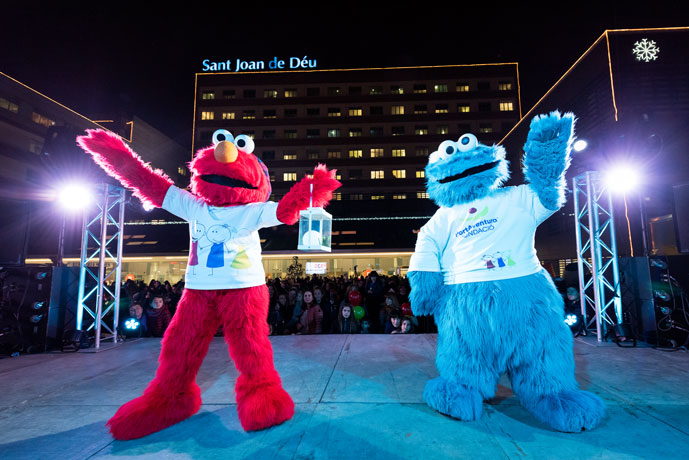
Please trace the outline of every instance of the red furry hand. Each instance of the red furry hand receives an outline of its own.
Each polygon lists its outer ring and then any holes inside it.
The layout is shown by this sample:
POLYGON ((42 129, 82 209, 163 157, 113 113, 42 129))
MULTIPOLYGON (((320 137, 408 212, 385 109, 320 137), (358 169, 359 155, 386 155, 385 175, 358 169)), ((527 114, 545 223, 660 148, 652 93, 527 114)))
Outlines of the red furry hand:
POLYGON ((314 207, 325 207, 332 198, 333 191, 342 185, 339 181, 335 179, 336 174, 336 170, 332 170, 328 171, 325 165, 319 164, 314 170, 313 176, 304 178, 292 187, 285 197, 278 203, 277 216, 280 221, 286 224, 291 225, 297 222, 299 215, 299 211, 307 209, 312 197, 312 203, 314 207), (313 185, 313 190, 311 193, 311 185, 313 185))
POLYGON ((88 129, 86 136, 77 136, 77 144, 92 156, 94 160, 107 174, 116 179, 125 186, 133 190, 134 194, 144 202, 158 207, 162 206, 165 195, 172 182, 162 171, 153 171, 151 167, 144 163, 138 155, 130 149, 128 145, 117 135, 103 130, 88 129))

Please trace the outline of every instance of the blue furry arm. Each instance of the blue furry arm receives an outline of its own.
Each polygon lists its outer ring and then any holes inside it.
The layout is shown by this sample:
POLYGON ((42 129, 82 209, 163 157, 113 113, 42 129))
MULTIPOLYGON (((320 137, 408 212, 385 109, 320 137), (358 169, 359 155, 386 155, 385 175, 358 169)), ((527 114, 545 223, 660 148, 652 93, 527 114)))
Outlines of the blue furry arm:
POLYGON ((412 310, 415 316, 432 315, 440 300, 440 293, 443 283, 443 275, 439 272, 411 271, 407 274, 411 288, 409 297, 412 310))
POLYGON ((574 136, 575 116, 571 113, 566 113, 561 116, 558 111, 554 111, 549 114, 538 115, 532 120, 526 143, 524 147, 525 154, 523 162, 523 170, 525 178, 537 195, 545 208, 552 210, 557 210, 564 204, 566 187, 565 174, 571 160, 570 154, 574 136))

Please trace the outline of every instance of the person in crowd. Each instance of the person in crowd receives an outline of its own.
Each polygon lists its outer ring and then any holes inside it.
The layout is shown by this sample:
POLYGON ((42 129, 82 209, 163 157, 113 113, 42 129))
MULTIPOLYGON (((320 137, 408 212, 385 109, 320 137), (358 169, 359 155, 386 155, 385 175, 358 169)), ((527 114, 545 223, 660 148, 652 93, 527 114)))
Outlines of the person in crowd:
POLYGON ((370 272, 366 280, 364 289, 365 297, 365 306, 371 320, 377 324, 372 324, 374 330, 378 329, 382 324, 378 323, 380 308, 383 301, 383 293, 384 286, 382 282, 378 277, 378 274, 375 270, 370 272))
POLYGON ((565 309, 565 313, 572 313, 577 314, 581 312, 581 306, 579 294, 579 289, 573 286, 569 286, 566 290, 564 301, 565 309))
POLYGON ((385 326, 385 334, 395 334, 400 332, 401 325, 402 319, 402 315, 401 310, 397 309, 396 310, 392 310, 388 321, 385 326))
POLYGON ((399 333, 402 334, 408 334, 413 333, 414 327, 412 319, 408 317, 404 317, 401 322, 400 330, 399 333))
POLYGON ((323 290, 319 287, 314 287, 313 292, 314 298, 314 302, 319 305, 323 313, 322 333, 327 334, 327 333, 336 332, 335 324, 338 312, 337 307, 334 307, 324 295, 323 290))
POLYGON ((316 303, 311 291, 308 290, 303 293, 303 302, 302 311, 303 311, 300 322, 301 326, 298 333, 307 334, 321 334, 323 331, 323 322, 324 316, 321 307, 316 303))
POLYGON ((371 333, 370 326, 370 322, 368 319, 364 318, 361 323, 361 329, 360 333, 363 334, 369 334, 371 333))
POLYGON ((387 325, 389 322, 392 311, 400 311, 400 305, 398 301, 397 296, 393 292, 389 292, 385 294, 385 298, 384 303, 379 313, 379 323, 385 325, 384 333, 389 333, 387 330, 387 325))
POLYGON ((277 296, 277 300, 269 306, 268 323, 270 327, 270 335, 281 335, 284 331, 286 323, 285 318, 292 316, 288 313, 287 300, 287 294, 282 293, 277 296))
POLYGON ((121 319, 120 323, 120 329, 122 330, 126 321, 130 319, 134 319, 139 322, 139 326, 140 336, 148 336, 149 332, 147 322, 147 318, 142 307, 139 303, 134 303, 130 305, 128 311, 129 315, 121 319))
POLYGON ((170 322, 172 316, 167 305, 164 302, 162 295, 154 295, 149 307, 146 312, 148 326, 152 336, 157 337, 162 337, 170 322))
POLYGON ((338 332, 344 334, 353 334, 359 332, 359 325, 357 321, 354 316, 351 305, 345 303, 340 309, 338 317, 338 332))

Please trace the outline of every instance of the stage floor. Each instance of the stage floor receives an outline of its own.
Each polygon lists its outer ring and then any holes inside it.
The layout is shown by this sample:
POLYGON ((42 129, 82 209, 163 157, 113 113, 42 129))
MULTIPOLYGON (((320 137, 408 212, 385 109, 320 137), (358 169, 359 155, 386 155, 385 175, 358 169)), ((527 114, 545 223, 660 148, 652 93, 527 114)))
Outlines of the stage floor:
POLYGON ((501 381, 497 397, 485 405, 483 417, 477 422, 460 422, 433 411, 422 400, 424 383, 437 375, 434 363, 436 335, 334 335, 326 336, 284 336, 272 338, 277 369, 296 404, 295 418, 283 424, 260 432, 246 433, 240 428, 232 389, 237 374, 221 338, 215 338, 197 380, 203 391, 204 404, 199 413, 184 422, 144 438, 128 442, 113 441, 103 425, 121 404, 139 395, 154 374, 160 347, 160 339, 139 339, 99 353, 46 354, 0 359, 0 458, 5 459, 265 459, 365 459, 520 458, 685 459, 689 456, 689 352, 668 353, 648 348, 622 349, 610 344, 599 346, 590 339, 576 339, 577 377, 581 387, 600 395, 608 404, 608 416, 596 430, 575 434, 554 433, 520 408, 505 379, 501 381))

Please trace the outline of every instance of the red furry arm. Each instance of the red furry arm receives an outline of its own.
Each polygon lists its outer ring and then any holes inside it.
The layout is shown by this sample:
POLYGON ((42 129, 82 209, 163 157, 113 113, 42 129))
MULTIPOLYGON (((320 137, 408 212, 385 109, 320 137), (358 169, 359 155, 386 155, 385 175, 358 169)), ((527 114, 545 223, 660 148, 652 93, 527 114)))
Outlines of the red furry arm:
POLYGON ((103 130, 89 129, 87 135, 77 137, 77 144, 91 155, 96 163, 109 175, 115 178, 124 186, 132 190, 134 195, 146 203, 157 207, 161 207, 168 189, 173 183, 161 170, 154 170, 129 148, 119 136, 103 130))
POLYGON ((284 197, 279 201, 277 211, 277 218, 282 222, 286 224, 291 225, 297 222, 299 217, 299 211, 307 209, 309 205, 311 194, 309 185, 313 184, 313 207, 325 207, 332 198, 332 192, 343 185, 335 179, 336 170, 328 171, 325 165, 319 164, 315 169, 312 177, 307 177, 296 183, 284 197))

